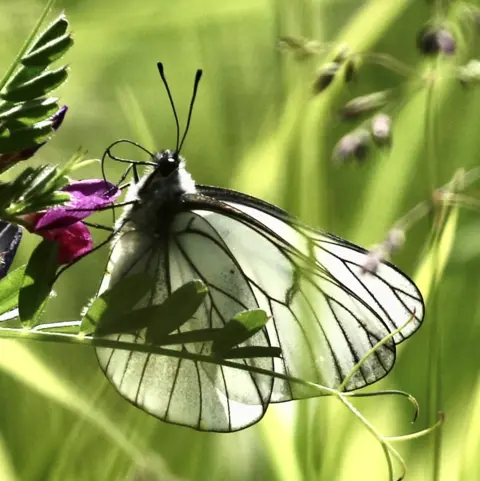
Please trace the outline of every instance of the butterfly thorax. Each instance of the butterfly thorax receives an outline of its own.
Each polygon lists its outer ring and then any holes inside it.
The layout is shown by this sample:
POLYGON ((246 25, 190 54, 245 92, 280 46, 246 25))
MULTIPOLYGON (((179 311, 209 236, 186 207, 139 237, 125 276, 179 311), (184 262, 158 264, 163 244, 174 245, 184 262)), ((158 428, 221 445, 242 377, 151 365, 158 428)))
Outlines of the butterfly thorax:
POLYGON ((131 186, 125 200, 136 202, 126 210, 119 222, 122 229, 133 229, 156 235, 162 235, 167 233, 173 218, 180 210, 183 196, 188 193, 196 193, 195 183, 185 168, 185 160, 170 150, 157 153, 154 157, 157 166, 147 173, 135 184, 131 186))

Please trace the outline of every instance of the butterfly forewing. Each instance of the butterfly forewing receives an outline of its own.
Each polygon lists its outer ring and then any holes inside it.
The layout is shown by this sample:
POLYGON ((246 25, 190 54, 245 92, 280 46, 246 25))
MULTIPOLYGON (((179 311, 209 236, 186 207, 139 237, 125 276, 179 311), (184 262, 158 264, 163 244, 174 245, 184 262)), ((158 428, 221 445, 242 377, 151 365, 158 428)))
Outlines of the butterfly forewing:
MULTIPOLYGON (((415 284, 391 264, 382 263, 376 273, 365 273, 362 267, 366 260, 367 252, 359 247, 344 240, 309 228, 292 219, 278 208, 243 194, 210 187, 199 187, 201 192, 233 208, 222 209, 210 202, 206 202, 215 213, 211 220, 239 262, 248 281, 257 287, 259 306, 272 313, 272 322, 267 328, 273 343, 276 338, 283 352, 282 366, 286 374, 333 387, 338 387, 353 368, 373 346, 393 331, 403 326, 413 315, 413 320, 389 341, 379 348, 363 363, 361 368, 350 380, 346 388, 355 389, 377 381, 392 368, 395 358, 395 344, 402 341, 419 327, 424 315, 423 299, 415 284)), ((276 379, 271 401, 280 401, 313 395, 312 390, 276 379)))
MULTIPOLYGON (((235 431, 258 421, 263 415, 270 400, 273 382, 271 377, 204 362, 125 350, 99 348, 97 353, 101 367, 120 393, 134 404, 163 420, 205 430, 224 431, 235 431)), ((136 307, 160 304, 176 289, 192 279, 201 279, 209 289, 206 300, 193 317, 176 332, 185 332, 191 330, 221 328, 238 312, 259 307, 254 294, 222 240, 202 217, 194 213, 182 213, 175 218, 170 235, 163 241, 136 231, 124 232, 114 246, 109 265, 109 271, 102 286, 103 291, 123 277, 138 272, 144 272, 154 277, 156 287, 136 307)), ((171 349, 211 356, 211 342, 167 346, 171 349)), ((235 362, 270 370, 274 367, 272 358, 254 358, 235 362)), ((127 342, 145 343, 145 333, 141 331, 134 334, 113 335, 109 338, 127 342)), ((242 345, 269 346, 266 334, 260 331, 242 345)))

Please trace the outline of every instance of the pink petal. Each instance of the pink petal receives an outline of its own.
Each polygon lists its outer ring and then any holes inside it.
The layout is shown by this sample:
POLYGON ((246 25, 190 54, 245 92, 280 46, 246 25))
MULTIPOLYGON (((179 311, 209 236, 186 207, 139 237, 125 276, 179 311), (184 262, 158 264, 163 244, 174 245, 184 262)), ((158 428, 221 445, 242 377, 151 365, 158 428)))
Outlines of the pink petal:
POLYGON ((87 253, 92 250, 93 244, 93 240, 87 227, 81 222, 76 222, 68 227, 52 229, 36 232, 46 239, 51 241, 55 241, 59 243, 59 254, 58 258, 59 264, 68 264, 80 256, 87 253))

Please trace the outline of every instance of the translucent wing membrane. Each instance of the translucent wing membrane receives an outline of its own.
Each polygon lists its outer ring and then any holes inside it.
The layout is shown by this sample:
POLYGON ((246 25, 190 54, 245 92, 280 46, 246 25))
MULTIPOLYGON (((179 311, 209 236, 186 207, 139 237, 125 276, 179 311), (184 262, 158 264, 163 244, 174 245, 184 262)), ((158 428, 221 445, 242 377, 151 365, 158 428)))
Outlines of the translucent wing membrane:
MULTIPOLYGON (((272 390, 273 378, 213 364, 142 353, 108 349, 97 349, 99 361, 106 374, 121 394, 136 405, 163 420, 193 427, 200 430, 235 431, 256 422, 262 417, 269 403, 272 390)), ((127 232, 121 235, 112 252, 109 269, 104 286, 113 284, 123 277, 138 272, 145 272, 157 279, 155 292, 149 292, 138 307, 160 304, 176 289, 192 279, 201 279, 210 288, 206 300, 194 317, 180 328, 180 333, 192 330, 221 328, 240 311, 258 307, 252 289, 221 239, 203 218, 195 213, 183 213, 176 217, 170 239, 162 243, 156 238, 134 231, 127 232), (199 227, 192 231, 194 225, 199 227)), ((211 355, 211 342, 172 346, 170 348, 205 355, 211 355)), ((145 332, 133 334, 123 334, 108 336, 119 341, 145 343, 145 332)), ((271 358, 253 358, 239 363, 272 370, 273 362, 271 358)), ((259 332, 242 345, 269 346, 269 341, 265 333, 259 332)))
MULTIPOLYGON (((237 360, 240 364, 257 367, 300 378, 334 388, 339 387, 362 357, 385 336, 404 325, 414 313, 414 320, 368 358, 346 386, 349 391, 379 381, 392 367, 395 360, 395 346, 415 331, 423 318, 424 307, 421 295, 411 280, 389 263, 382 264, 376 273, 364 273, 361 267, 365 261, 366 251, 341 239, 309 228, 300 224, 278 208, 243 194, 199 185, 199 195, 185 195, 185 211, 175 216, 168 238, 161 240, 136 231, 124 232, 115 244, 103 289, 134 272, 147 272, 156 278, 156 291, 147 293, 139 307, 161 303, 171 292, 192 279, 200 279, 208 286, 209 292, 203 304, 192 319, 182 326, 181 331, 221 328, 239 311, 259 308, 265 310, 270 318, 265 328, 247 341, 243 345, 280 347, 282 354, 281 358, 253 358, 237 360)), ((120 393, 136 405, 161 419, 203 430, 234 431, 251 425, 261 418, 269 403, 318 396, 318 391, 284 380, 207 363, 150 354, 101 348, 97 352, 102 368, 120 393)), ((174 346, 170 348, 206 355, 211 355, 211 341, 174 346)), ((109 337, 125 341, 145 343, 144 332, 122 334, 109 337)))

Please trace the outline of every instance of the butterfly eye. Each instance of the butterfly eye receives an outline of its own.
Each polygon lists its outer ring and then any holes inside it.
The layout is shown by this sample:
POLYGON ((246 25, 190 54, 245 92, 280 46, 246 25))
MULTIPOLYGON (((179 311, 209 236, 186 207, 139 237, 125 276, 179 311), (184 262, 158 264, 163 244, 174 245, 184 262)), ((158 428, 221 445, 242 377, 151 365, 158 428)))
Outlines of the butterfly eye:
POLYGON ((157 169, 163 177, 167 177, 168 176, 178 168, 178 159, 172 156, 164 156, 159 160, 157 169))

